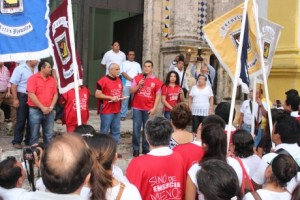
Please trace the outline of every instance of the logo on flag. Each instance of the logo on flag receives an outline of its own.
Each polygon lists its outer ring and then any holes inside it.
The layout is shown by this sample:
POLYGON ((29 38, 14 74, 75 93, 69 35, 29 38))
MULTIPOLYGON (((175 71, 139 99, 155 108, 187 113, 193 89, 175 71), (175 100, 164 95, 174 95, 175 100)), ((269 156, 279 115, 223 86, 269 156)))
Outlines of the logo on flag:
POLYGON ((55 38, 55 45, 59 54, 60 60, 64 66, 66 64, 70 61, 71 55, 70 57, 70 52, 68 47, 69 45, 67 43, 66 32, 64 32, 64 33, 60 35, 55 38))
MULTIPOLYGON (((264 63, 266 71, 266 77, 267 79, 269 75, 271 70, 273 58, 275 53, 280 36, 282 27, 279 25, 275 23, 263 18, 259 18, 259 23, 262 40, 263 52, 264 63)), ((262 83, 263 83, 263 78, 261 74, 260 76, 258 76, 257 82, 262 83)))
POLYGON ((249 80, 253 77, 261 73, 260 55, 259 46, 257 40, 257 28, 255 22, 255 18, 253 2, 254 1, 250 0, 248 4, 247 11, 247 16, 248 16, 246 21, 245 32, 241 33, 242 18, 243 14, 244 4, 240 5, 203 27, 203 32, 205 33, 205 37, 212 50, 231 78, 233 82, 237 68, 238 46, 239 48, 241 34, 243 34, 244 38, 242 46, 241 63, 241 72, 240 76, 239 83, 242 84, 243 92, 247 93, 248 91, 249 80))
POLYGON ((23 0, 2 0, 1 2, 0 9, 1 13, 5 13, 12 14, 20 12, 23 12, 24 9, 23 4, 23 0))
POLYGON ((48 18, 49 8, 48 6, 49 0, 1 0, 0 3, 0 50, 0 60, 5 61, 34 60, 50 56, 50 49, 49 28, 48 18))
POLYGON ((72 55, 72 49, 76 46, 72 47, 71 44, 70 39, 74 31, 70 29, 70 23, 72 23, 72 19, 69 14, 68 10, 71 10, 71 5, 68 0, 64 0, 51 14, 50 17, 51 24, 50 29, 50 37, 52 41, 53 45, 53 52, 52 52, 54 60, 54 68, 57 69, 57 73, 59 80, 59 89, 61 93, 64 93, 73 88, 74 88, 74 70, 75 66, 77 67, 78 65, 78 75, 77 79, 82 83, 82 79, 83 75, 82 70, 81 63, 77 55, 72 55), (73 61, 74 56, 77 61, 77 65, 73 61))

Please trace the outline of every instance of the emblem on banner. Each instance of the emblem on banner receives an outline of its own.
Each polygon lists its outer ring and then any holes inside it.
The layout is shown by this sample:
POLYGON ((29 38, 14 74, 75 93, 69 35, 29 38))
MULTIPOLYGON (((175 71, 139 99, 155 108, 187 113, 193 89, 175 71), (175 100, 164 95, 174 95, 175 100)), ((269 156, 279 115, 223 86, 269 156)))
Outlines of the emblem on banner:
MULTIPOLYGON (((237 31, 233 31, 235 32, 230 33, 231 39, 233 43, 233 44, 236 48, 237 50, 239 45, 240 39, 240 30, 237 31)), ((247 46, 247 50, 248 52, 251 51, 250 45, 248 40, 247 46)))
POLYGON ((64 65, 69 62, 71 57, 70 55, 71 55, 69 50, 66 36, 66 32, 64 32, 64 33, 55 38, 55 43, 57 50, 57 51, 59 54, 59 56, 63 65, 64 65))
POLYGON ((268 59, 270 50, 270 45, 271 45, 269 41, 264 41, 263 43, 264 47, 263 45, 264 49, 263 55, 264 59, 268 59))
POLYGON ((24 11, 23 0, 0 0, 0 11, 1 13, 10 14, 22 12, 24 11))

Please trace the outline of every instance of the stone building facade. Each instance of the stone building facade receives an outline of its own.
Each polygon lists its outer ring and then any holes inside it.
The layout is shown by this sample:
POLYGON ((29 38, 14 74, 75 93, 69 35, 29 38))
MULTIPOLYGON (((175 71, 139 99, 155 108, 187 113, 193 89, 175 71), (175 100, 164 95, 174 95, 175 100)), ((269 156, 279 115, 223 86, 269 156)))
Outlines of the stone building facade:
MULTIPOLYGON (((143 60, 151 58, 154 62, 155 66, 159 66, 155 70, 156 75, 163 80, 169 68, 171 61, 179 54, 187 55, 190 49, 191 57, 187 70, 188 82, 190 87, 194 85, 195 81, 191 76, 189 72, 189 67, 196 61, 200 48, 202 56, 217 70, 217 73, 214 87, 215 101, 218 102, 231 97, 231 80, 225 71, 220 65, 207 44, 203 36, 201 29, 204 25, 210 22, 243 2, 243 0, 159 0, 144 0, 144 30, 143 53, 143 60)), ((199 64, 197 64, 197 70, 199 70, 199 64)), ((241 98, 239 94, 237 98, 241 98)))

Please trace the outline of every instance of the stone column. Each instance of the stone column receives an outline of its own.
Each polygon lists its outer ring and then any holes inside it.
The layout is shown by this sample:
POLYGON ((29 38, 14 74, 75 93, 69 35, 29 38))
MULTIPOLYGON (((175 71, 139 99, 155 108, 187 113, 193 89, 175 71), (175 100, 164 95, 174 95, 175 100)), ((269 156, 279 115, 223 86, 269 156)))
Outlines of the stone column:
POLYGON ((171 18, 173 17, 174 24, 173 29, 173 33, 170 34, 170 40, 198 40, 197 30, 198 6, 198 1, 192 0, 175 0, 173 1, 174 3, 173 10, 171 18))
POLYGON ((162 40, 162 12, 163 2, 160 0, 145 0, 144 5, 144 30, 143 35, 144 33, 143 40, 143 62, 147 60, 152 60, 154 64, 154 71, 155 75, 161 78, 160 70, 159 65, 160 67, 160 48, 162 40))

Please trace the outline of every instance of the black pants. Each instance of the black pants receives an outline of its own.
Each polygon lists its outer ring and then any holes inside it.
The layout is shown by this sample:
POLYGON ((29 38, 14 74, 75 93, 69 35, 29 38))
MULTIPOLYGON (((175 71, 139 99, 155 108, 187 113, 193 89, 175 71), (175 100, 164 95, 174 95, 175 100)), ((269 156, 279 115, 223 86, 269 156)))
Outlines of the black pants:
POLYGON ((197 131, 198 127, 201 122, 202 124, 203 119, 204 121, 205 116, 197 116, 193 115, 192 118, 192 123, 193 121, 192 126, 192 130, 195 134, 197 131))

